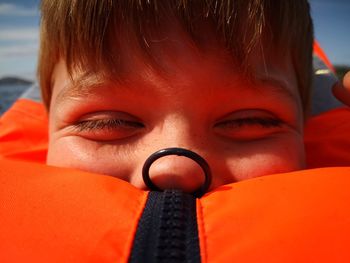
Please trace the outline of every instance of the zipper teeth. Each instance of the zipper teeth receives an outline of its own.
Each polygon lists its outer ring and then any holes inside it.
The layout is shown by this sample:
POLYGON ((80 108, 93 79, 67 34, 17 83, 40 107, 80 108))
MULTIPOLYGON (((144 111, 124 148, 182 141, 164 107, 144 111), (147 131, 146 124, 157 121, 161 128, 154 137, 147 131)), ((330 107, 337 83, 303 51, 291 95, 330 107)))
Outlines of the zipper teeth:
POLYGON ((168 190, 164 192, 163 208, 162 209, 160 227, 159 240, 157 248, 157 258, 160 262, 164 262, 169 261, 173 262, 175 261, 182 262, 186 261, 186 227, 184 215, 185 209, 181 192, 174 190, 168 190))
POLYGON ((178 263, 182 262, 193 263, 201 263, 197 222, 196 219, 196 202, 194 197, 177 190, 166 190, 163 192, 150 192, 142 215, 138 225, 129 261, 131 263, 145 262, 170 263, 178 263))

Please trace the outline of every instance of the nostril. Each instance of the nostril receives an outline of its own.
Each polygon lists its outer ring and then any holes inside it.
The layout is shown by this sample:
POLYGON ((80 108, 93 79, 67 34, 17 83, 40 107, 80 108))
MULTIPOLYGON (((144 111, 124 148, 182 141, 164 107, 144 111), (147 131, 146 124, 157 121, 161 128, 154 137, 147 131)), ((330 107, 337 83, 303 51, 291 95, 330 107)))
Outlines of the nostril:
POLYGON ((143 179, 146 185, 152 190, 161 191, 167 189, 179 189, 198 197, 202 196, 209 188, 211 181, 211 174, 209 166, 203 158, 194 152, 181 148, 168 148, 156 152, 149 157, 146 161, 143 168, 143 179))

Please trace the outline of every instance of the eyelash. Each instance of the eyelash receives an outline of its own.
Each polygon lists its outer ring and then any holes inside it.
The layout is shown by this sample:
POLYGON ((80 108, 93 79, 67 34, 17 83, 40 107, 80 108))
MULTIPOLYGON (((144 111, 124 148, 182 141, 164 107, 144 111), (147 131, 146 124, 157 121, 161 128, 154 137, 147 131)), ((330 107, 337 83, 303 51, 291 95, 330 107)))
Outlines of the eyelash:
POLYGON ((239 118, 237 119, 224 121, 217 124, 216 126, 218 126, 226 128, 239 128, 245 126, 256 126, 256 125, 260 126, 264 128, 271 128, 280 127, 283 123, 280 119, 276 118, 264 117, 266 118, 254 117, 249 117, 245 118, 239 118))
MULTIPOLYGON (((105 119, 101 120, 88 120, 79 122, 73 125, 78 131, 82 131, 101 130, 107 128, 107 129, 124 128, 144 128, 144 125, 141 123, 119 119, 105 119)), ((258 125, 264 128, 269 128, 280 127, 282 124, 282 120, 275 118, 267 118, 251 117, 246 118, 242 118, 231 120, 224 121, 217 124, 214 126, 219 126, 225 128, 240 128, 244 126, 254 126, 258 125)))
POLYGON ((88 120, 79 122, 75 124, 74 125, 74 129, 75 128, 79 131, 86 131, 107 129, 124 128, 144 128, 144 125, 141 123, 130 121, 119 119, 104 119, 100 120, 88 120))

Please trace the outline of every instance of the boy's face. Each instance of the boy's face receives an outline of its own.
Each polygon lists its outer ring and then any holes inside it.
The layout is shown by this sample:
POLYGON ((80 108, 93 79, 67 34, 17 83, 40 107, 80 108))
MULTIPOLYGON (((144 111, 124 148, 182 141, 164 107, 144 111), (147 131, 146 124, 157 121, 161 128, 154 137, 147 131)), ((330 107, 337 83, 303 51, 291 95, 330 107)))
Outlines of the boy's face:
MULTIPOLYGON (((114 176, 130 182, 137 187, 145 189, 141 174, 142 167, 148 156, 160 149, 171 147, 182 147, 196 152, 206 159, 211 168, 213 177, 211 189, 224 184, 270 174, 291 171, 304 168, 303 126, 302 109, 297 87, 297 82, 290 57, 279 57, 273 54, 273 50, 267 50, 263 61, 257 50, 250 58, 255 79, 247 80, 240 72, 224 47, 209 32, 200 50, 190 44, 188 37, 176 25, 164 26, 163 33, 150 44, 150 51, 159 67, 151 67, 142 52, 133 45, 133 41, 124 44, 121 60, 124 69, 123 82, 106 82, 97 86, 93 84, 95 75, 79 81, 80 74, 75 72, 73 84, 68 74, 64 61, 58 62, 53 75, 53 92, 50 111, 50 137, 47 163, 52 165, 75 168, 114 176)), ((163 188, 181 188, 188 192, 198 187, 203 181, 202 171, 194 162, 184 157, 168 156, 158 160, 151 166, 150 175, 155 184, 163 188)))

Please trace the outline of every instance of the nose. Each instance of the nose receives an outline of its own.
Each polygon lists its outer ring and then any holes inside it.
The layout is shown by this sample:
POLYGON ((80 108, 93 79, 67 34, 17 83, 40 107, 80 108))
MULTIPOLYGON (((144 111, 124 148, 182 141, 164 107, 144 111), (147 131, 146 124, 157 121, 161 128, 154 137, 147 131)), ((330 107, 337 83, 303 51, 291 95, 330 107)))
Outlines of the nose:
POLYGON ((209 188, 211 181, 211 174, 209 166, 203 158, 194 152, 180 148, 168 148, 156 152, 149 157, 146 161, 143 168, 143 178, 146 185, 152 190, 178 189, 198 197, 204 194, 209 188))

